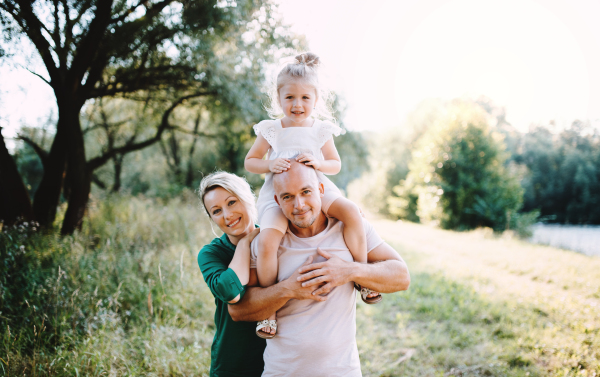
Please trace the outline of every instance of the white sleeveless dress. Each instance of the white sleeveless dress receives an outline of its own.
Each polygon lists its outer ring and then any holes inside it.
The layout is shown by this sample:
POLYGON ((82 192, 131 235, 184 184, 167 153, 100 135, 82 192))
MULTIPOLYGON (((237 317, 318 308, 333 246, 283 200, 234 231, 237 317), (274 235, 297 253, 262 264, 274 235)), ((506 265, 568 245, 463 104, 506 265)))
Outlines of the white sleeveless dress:
MULTIPOLYGON (((262 135, 271 146, 267 155, 269 160, 280 158, 291 159, 302 153, 310 153, 318 159, 324 160, 321 149, 326 142, 334 136, 338 136, 342 133, 342 129, 330 122, 315 120, 313 127, 294 127, 282 128, 281 120, 264 120, 253 127, 257 136, 262 135)), ((280 209, 274 198, 275 192, 273 186, 273 172, 268 172, 265 178, 265 182, 260 191, 257 203, 259 225, 262 229, 271 228, 280 229, 284 234, 287 227, 287 221, 284 216, 285 226, 284 230, 272 223, 271 217, 265 218, 265 213, 274 208, 280 209)), ((317 171, 318 178, 325 188, 325 197, 323 203, 323 209, 325 213, 332 202, 342 195, 339 189, 322 172, 317 171)))

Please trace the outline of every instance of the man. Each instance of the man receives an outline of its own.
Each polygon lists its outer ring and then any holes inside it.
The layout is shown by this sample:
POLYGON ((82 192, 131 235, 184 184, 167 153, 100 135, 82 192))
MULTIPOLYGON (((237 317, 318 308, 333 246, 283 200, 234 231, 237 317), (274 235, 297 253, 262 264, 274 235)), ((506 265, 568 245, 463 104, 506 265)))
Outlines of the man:
MULTIPOLYGON (((356 299, 353 282, 382 293, 389 293, 407 289, 410 283, 408 269, 401 257, 375 233, 371 225, 364 220, 368 251, 368 264, 355 263, 343 239, 343 224, 332 218, 327 218, 321 210, 321 200, 324 190, 313 168, 293 161, 287 172, 274 175, 275 197, 282 211, 289 221, 289 229, 282 241, 278 254, 278 283, 268 288, 249 288, 241 301, 234 305, 229 305, 229 312, 234 321, 259 321, 277 311, 278 327, 276 336, 268 341, 264 355, 265 367, 263 376, 361 376, 360 363, 355 339, 356 327, 355 321, 356 299)), ((256 284, 256 255, 259 235, 252 243, 252 265, 250 285, 256 284)))

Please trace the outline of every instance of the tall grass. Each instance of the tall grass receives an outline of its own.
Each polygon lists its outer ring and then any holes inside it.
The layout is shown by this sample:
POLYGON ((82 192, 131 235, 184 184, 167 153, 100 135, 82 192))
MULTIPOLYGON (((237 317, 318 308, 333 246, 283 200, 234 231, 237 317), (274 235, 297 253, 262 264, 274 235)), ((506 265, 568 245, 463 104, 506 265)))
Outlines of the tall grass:
POLYGON ((0 237, 1 284, 0 289, 0 323, 2 334, 0 353, 0 374, 9 375, 182 375, 204 375, 208 371, 213 330, 212 314, 214 310, 213 300, 201 277, 195 258, 200 247, 214 237, 205 215, 198 209, 198 200, 188 191, 179 198, 168 201, 138 197, 123 197, 115 196, 93 200, 83 230, 72 237, 39 234, 30 223, 4 230, 0 237))
MULTIPOLYGON (((197 251, 215 236, 194 194, 185 191, 179 198, 168 200, 124 196, 94 197, 83 229, 73 236, 41 235, 32 223, 0 232, 0 376, 199 376, 208 374, 213 329, 214 300, 201 276, 196 260, 197 251)), ((357 312, 357 339, 364 376, 600 376, 600 259, 476 232, 462 233, 444 231, 414 224, 374 221, 377 231, 401 253, 411 269, 412 281, 409 291, 387 295, 379 306, 360 303, 357 312)))

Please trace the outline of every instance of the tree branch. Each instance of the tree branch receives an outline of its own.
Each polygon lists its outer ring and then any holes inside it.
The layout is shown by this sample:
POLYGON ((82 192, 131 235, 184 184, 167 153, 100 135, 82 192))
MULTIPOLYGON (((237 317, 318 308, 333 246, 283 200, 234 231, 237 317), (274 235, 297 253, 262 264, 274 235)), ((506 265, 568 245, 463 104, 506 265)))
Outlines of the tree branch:
MULTIPOLYGON (((119 72, 115 74, 116 79, 114 82, 102 84, 96 87, 86 85, 87 99, 108 96, 114 96, 115 94, 136 92, 141 88, 145 89, 178 88, 189 87, 190 83, 186 78, 185 73, 189 73, 194 72, 195 68, 183 65, 162 65, 160 66, 152 67, 141 72, 139 68, 131 68, 131 70, 119 72), (173 72, 180 72, 174 76, 173 72), (137 72, 130 72, 135 70, 137 72)), ((215 91, 206 94, 217 94, 215 91)))
POLYGON ((103 58, 97 56, 99 46, 110 20, 113 1, 111 0, 96 1, 96 11, 94 17, 89 26, 87 34, 83 37, 78 46, 77 53, 74 57, 72 62, 67 81, 67 86, 79 88, 82 80, 90 65, 94 60, 103 58))
POLYGON ((188 99, 194 98, 206 95, 206 93, 195 93, 181 97, 172 104, 164 113, 160 124, 154 136, 144 141, 112 149, 99 156, 94 158, 86 163, 88 171, 92 171, 105 164, 110 159, 116 155, 123 154, 139 150, 151 145, 159 141, 164 131, 170 127, 169 124, 168 119, 170 115, 174 110, 174 109, 188 99))
POLYGON ((19 65, 20 67, 26 70, 32 74, 36 76, 41 79, 41 80, 47 84, 52 87, 52 84, 44 78, 44 77, 37 73, 20 64, 19 65))
POLYGON ((208 134, 203 132, 197 131, 193 131, 183 128, 179 126, 169 126, 169 128, 174 130, 180 132, 191 135, 202 137, 214 138, 219 136, 216 134, 208 134))
POLYGON ((51 47, 48 41, 43 35, 42 31, 45 27, 33 12, 30 1, 22 0, 18 2, 19 6, 18 10, 10 4, 5 2, 1 5, 13 18, 21 28, 23 32, 27 35, 34 44, 44 63, 52 81, 55 82, 60 82, 60 73, 54 60, 51 53, 51 47))
POLYGON ((111 24, 115 24, 119 22, 123 21, 139 7, 148 3, 148 0, 141 0, 135 5, 133 5, 129 8, 123 14, 118 17, 111 20, 111 24))
POLYGON ((28 137, 21 135, 17 135, 17 139, 23 141, 31 147, 32 147, 40 159, 42 163, 43 166, 46 167, 48 155, 49 153, 46 151, 39 145, 31 139, 28 137))
POLYGON ((94 183, 99 187, 103 189, 106 189, 107 186, 106 185, 96 174, 92 174, 92 182, 94 183))

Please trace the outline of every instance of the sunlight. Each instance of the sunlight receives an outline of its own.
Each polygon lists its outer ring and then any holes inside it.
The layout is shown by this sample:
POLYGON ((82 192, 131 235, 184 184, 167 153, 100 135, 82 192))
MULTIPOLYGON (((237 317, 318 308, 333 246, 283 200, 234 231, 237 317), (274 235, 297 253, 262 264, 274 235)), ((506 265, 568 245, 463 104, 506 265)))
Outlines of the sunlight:
POLYGON ((553 120, 594 119, 600 117, 600 110, 591 103, 598 98, 600 51, 597 41, 573 25, 573 20, 579 21, 565 2, 561 5, 564 11, 560 15, 533 1, 495 1, 451 0, 432 3, 381 1, 375 6, 355 1, 307 2, 307 6, 299 9, 284 1, 281 8, 285 20, 293 24, 294 30, 306 34, 311 49, 322 56, 330 72, 330 84, 346 98, 350 106, 346 122, 351 128, 376 130, 400 126, 407 115, 422 99, 434 97, 448 98, 484 95, 506 108, 508 121, 524 132, 532 122, 546 122, 553 120))

